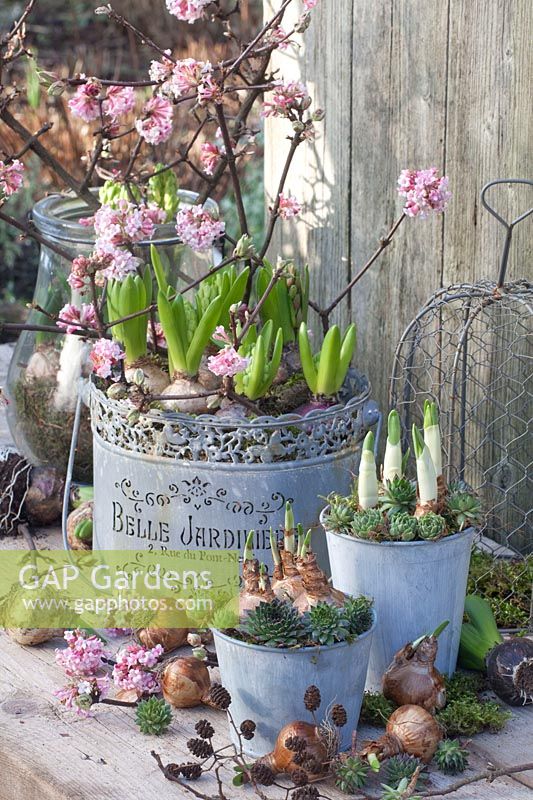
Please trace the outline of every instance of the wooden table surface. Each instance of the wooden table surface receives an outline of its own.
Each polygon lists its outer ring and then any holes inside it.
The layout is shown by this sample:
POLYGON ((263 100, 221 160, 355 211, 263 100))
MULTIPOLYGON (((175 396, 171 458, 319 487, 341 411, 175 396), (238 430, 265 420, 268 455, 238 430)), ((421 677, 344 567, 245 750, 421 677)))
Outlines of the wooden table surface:
MULTIPOLYGON (((207 717, 214 723, 218 742, 225 744, 229 741, 228 726, 224 714, 203 708, 174 712, 173 724, 164 736, 157 737, 142 735, 135 724, 133 709, 99 705, 92 719, 80 719, 60 705, 52 696, 53 690, 62 684, 63 672, 55 663, 54 649, 63 645, 60 639, 32 648, 19 646, 0 630, 0 800, 168 800, 193 796, 177 785, 166 781, 150 754, 153 749, 160 753, 164 763, 190 760, 185 743, 194 733, 194 724, 200 717, 207 717)), ((501 734, 476 736, 469 746, 471 754, 468 775, 485 769, 489 761, 497 767, 522 763, 533 760, 533 712, 531 708, 513 709, 513 718, 501 734)), ((466 787, 449 796, 457 800, 530 800, 533 796, 533 771, 511 778, 499 779, 492 784, 480 783, 466 787)), ((36 532, 36 544, 39 549, 54 549, 62 547, 59 529, 36 532)), ((227 770, 227 800, 247 799, 255 796, 251 788, 238 789, 231 786, 231 773, 227 770)), ((206 794, 216 795, 216 783, 209 775, 191 785, 206 794)), ((25 547, 22 537, 4 537, 0 536, 0 550, 25 547)), ((431 787, 444 788, 455 780, 431 770, 431 787)), ((0 345, 0 383, 10 352, 8 346, 0 345)), ((327 784, 323 791, 334 800, 347 797, 327 784)), ((378 731, 362 727, 358 734, 359 740, 375 737, 378 731)), ((9 434, 0 412, 0 442, 9 441, 9 434)), ((272 799, 282 797, 279 790, 265 790, 272 799)), ((379 779, 368 785, 379 796, 379 779)))

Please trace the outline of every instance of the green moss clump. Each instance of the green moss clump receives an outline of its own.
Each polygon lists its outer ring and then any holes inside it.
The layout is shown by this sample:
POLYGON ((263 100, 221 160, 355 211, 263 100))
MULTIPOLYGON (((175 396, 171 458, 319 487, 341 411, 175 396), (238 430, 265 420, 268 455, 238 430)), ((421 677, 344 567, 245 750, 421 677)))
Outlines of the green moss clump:
POLYGON ((378 692, 364 692, 363 701, 360 716, 360 721, 372 725, 384 727, 389 717, 397 707, 393 702, 385 698, 383 694, 378 692))
POLYGON ((529 556, 522 560, 510 560, 494 557, 488 553, 474 550, 471 560, 468 583, 467 594, 479 594, 487 599, 495 615, 497 626, 502 627, 522 627, 526 625, 529 617, 531 596, 531 586, 533 579, 533 556, 529 556))
POLYGON ((502 709, 497 702, 486 700, 480 696, 486 686, 485 678, 478 673, 457 672, 450 678, 446 678, 447 703, 444 709, 438 711, 436 716, 439 722, 443 727, 447 737, 462 736, 470 736, 483 731, 497 732, 503 728, 512 714, 502 709))
POLYGON ((444 709, 437 713, 437 719, 444 729, 447 737, 460 736, 470 736, 483 731, 497 732, 501 730, 512 715, 511 712, 504 711, 497 702, 480 700, 476 697, 465 697, 448 703, 444 709))

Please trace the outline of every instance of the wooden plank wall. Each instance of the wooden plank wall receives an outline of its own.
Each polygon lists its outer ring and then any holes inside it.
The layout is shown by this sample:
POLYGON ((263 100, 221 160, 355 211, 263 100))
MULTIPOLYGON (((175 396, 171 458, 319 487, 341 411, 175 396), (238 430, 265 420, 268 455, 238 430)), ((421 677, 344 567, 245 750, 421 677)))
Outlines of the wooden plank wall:
MULTIPOLYGON (((362 264, 402 209, 394 187, 401 168, 436 166, 448 173, 454 198, 444 218, 406 221, 386 254, 357 287, 338 315, 343 322, 354 318, 360 331, 356 364, 370 376, 376 397, 385 409, 394 348, 407 323, 434 290, 457 281, 470 281, 497 275, 503 230, 479 205, 479 191, 487 180, 502 177, 533 177, 533 2, 522 0, 319 0, 303 45, 276 56, 281 75, 292 80, 299 74, 308 86, 316 106, 326 110, 325 122, 317 125, 320 135, 314 144, 301 147, 287 187, 305 203, 305 214, 297 223, 283 222, 271 249, 273 258, 280 252, 311 263, 314 296, 323 306, 362 264)), ((285 121, 274 119, 266 123, 266 185, 270 201, 277 185, 290 132, 285 121)), ((517 234, 509 268, 510 278, 532 277, 533 234, 530 220, 517 234)), ((505 188, 498 191, 497 205, 503 216, 532 205, 533 194, 505 188)), ((265 9, 280 4, 265 0, 265 9)), ((289 29, 289 15, 283 25, 289 29)))

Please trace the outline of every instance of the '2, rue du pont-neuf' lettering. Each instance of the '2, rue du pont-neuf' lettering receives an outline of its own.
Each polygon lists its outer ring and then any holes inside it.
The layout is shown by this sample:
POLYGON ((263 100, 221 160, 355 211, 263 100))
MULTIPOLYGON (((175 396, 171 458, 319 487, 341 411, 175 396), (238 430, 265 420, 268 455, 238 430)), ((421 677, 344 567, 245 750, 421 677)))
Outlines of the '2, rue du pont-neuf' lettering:
MULTIPOLYGON (((188 514, 186 523, 180 529, 178 524, 171 532, 169 523, 162 521, 126 513, 122 505, 118 501, 113 501, 113 532, 140 539, 165 544, 170 542, 172 537, 172 547, 177 547, 201 549, 243 549, 249 529, 238 529, 234 530, 227 528, 218 529, 214 527, 198 526, 194 524, 192 515, 188 514)), ((254 547, 263 550, 270 548, 270 529, 255 529, 255 536, 254 547)))

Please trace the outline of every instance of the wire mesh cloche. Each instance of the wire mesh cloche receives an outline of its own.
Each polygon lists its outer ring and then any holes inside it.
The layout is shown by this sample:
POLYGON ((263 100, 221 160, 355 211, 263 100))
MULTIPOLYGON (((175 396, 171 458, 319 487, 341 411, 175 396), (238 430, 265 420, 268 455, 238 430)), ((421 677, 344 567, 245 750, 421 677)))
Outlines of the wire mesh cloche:
POLYGON ((439 404, 448 481, 465 481, 479 493, 487 513, 482 533, 497 543, 501 554, 524 556, 533 551, 533 439, 532 435, 533 391, 533 284, 527 280, 505 282, 507 264, 513 231, 517 224, 533 213, 533 207, 508 224, 486 201, 486 192, 493 186, 500 184, 522 184, 533 185, 533 181, 515 179, 489 182, 482 190, 481 199, 484 206, 507 230, 498 280, 459 284, 437 291, 408 326, 396 350, 390 390, 392 407, 398 408, 406 434, 414 422, 421 424, 425 399, 435 400, 439 404))

